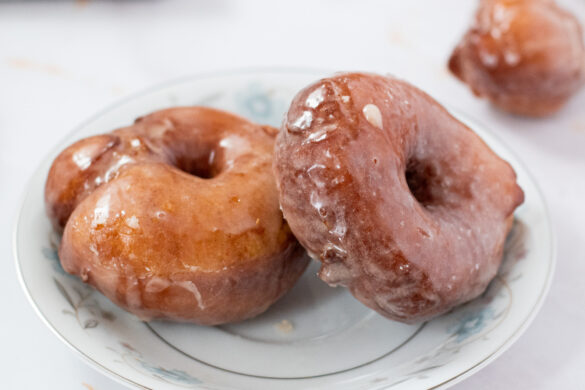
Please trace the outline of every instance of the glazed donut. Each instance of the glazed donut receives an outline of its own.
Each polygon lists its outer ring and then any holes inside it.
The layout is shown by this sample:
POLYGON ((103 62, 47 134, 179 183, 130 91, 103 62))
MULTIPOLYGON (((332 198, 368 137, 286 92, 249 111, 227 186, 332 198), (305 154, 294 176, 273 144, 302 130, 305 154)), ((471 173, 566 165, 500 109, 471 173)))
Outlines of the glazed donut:
POLYGON ((469 85, 475 95, 487 98, 503 110, 522 115, 533 116, 545 116, 558 111, 565 103, 582 85, 585 79, 585 51, 581 28, 576 18, 560 8, 551 0, 482 0, 473 25, 465 35, 453 53, 449 61, 449 68, 454 75, 469 85))
POLYGON ((132 126, 81 140, 65 149, 55 160, 49 172, 45 190, 46 210, 56 230, 64 229, 59 254, 63 269, 95 287, 116 304, 145 320, 159 318, 210 325, 243 320, 263 312, 293 286, 308 264, 308 260, 279 211, 278 196, 271 168, 276 129, 253 124, 242 118, 210 108, 188 107, 162 110, 138 119, 132 126))
POLYGON ((274 167, 283 212, 293 232, 312 257, 322 262, 319 277, 329 284, 346 286, 357 299, 386 317, 408 323, 429 319, 481 294, 495 275, 502 258, 504 241, 511 227, 514 209, 523 202, 523 192, 516 183, 515 173, 508 163, 499 158, 474 132, 451 116, 444 108, 423 92, 403 81, 371 74, 348 73, 321 80, 299 92, 294 99, 276 141, 274 167))

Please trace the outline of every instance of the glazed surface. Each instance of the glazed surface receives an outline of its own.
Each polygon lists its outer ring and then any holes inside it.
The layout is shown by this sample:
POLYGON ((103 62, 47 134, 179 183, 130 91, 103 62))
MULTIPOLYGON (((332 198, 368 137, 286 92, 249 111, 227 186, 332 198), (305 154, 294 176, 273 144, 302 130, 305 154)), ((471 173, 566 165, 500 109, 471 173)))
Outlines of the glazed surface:
POLYGON ((352 73, 321 80, 299 92, 293 101, 277 139, 274 166, 283 212, 295 235, 312 256, 322 262, 319 276, 329 284, 347 286, 354 296, 371 308, 392 319, 410 323, 429 319, 481 294, 495 275, 501 261, 504 242, 513 220, 513 211, 523 200, 523 192, 516 183, 516 176, 510 165, 495 155, 479 137, 426 94, 405 82, 392 78, 368 74, 352 73))
POLYGON ((490 99, 494 104, 505 110, 522 115, 542 116, 554 113, 582 86, 585 80, 585 52, 581 27, 574 16, 561 9, 551 0, 482 0, 473 25, 466 34, 450 58, 449 65, 451 72, 468 85, 476 95, 490 99))
POLYGON ((278 197, 271 168, 275 129, 253 124, 239 117, 213 109, 198 107, 184 107, 159 111, 139 119, 131 126, 109 133, 80 140, 66 149, 55 159, 48 176, 45 194, 47 212, 57 230, 64 229, 59 254, 64 269, 96 287, 114 302, 144 319, 163 318, 209 324, 238 321, 261 313, 289 289, 303 272, 308 262, 279 210, 278 197))

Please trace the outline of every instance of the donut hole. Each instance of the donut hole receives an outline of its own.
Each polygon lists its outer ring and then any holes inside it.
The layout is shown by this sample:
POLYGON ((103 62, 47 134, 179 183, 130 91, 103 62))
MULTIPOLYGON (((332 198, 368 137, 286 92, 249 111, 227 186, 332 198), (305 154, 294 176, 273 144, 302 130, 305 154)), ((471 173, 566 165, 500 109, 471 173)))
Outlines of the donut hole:
POLYGON ((194 158, 183 157, 177 158, 174 165, 184 172, 202 179, 211 179, 215 177, 220 173, 221 169, 216 158, 214 150, 210 150, 206 155, 201 155, 194 158))
POLYGON ((207 167, 197 166, 196 166, 188 168, 184 169, 185 168, 179 167, 179 168, 187 173, 202 179, 211 179, 216 176, 215 172, 208 166, 207 167))
POLYGON ((427 161, 414 159, 410 159, 407 164, 405 174, 406 182, 411 193, 418 202, 425 207, 432 205, 435 205, 440 202, 441 180, 438 174, 436 166, 427 161))

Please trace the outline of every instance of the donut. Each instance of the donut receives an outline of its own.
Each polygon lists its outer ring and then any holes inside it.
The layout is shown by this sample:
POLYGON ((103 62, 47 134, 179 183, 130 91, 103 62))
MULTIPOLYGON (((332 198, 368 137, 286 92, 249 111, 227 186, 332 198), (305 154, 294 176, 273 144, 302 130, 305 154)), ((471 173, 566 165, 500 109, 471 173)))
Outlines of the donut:
POLYGON ((53 162, 46 181, 45 198, 47 213, 55 229, 63 232, 58 256, 65 271, 92 285, 117 305, 145 320, 164 319, 212 325, 243 320, 260 314, 292 287, 310 261, 292 234, 279 209, 278 196, 271 167, 276 129, 257 125, 229 113, 202 107, 180 107, 162 110, 138 119, 133 125, 112 132, 83 139, 66 148, 53 162))
POLYGON ((328 284, 345 286, 362 303, 388 318, 407 323, 425 321, 478 296, 495 276, 502 259, 504 242, 512 224, 514 209, 523 202, 523 192, 517 184, 514 169, 494 153, 474 132, 453 117, 428 95, 404 81, 372 74, 346 73, 323 79, 303 89, 292 101, 275 145, 274 168, 283 213, 296 237, 313 258, 321 262, 319 277, 328 284))
POLYGON ((553 0, 482 0, 473 25, 464 36, 450 57, 448 67, 454 75, 469 86, 475 95, 489 99, 495 106, 515 114, 540 117, 552 114, 558 111, 565 103, 585 82, 585 52, 581 27, 574 16, 558 7, 553 0))

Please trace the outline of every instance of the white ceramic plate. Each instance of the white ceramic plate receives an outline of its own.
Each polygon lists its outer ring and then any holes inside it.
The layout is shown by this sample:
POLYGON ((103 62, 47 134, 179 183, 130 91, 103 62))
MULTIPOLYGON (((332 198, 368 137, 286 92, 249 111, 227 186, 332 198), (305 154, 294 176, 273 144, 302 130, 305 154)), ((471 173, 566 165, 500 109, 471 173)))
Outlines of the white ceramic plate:
POLYGON ((302 87, 324 75, 320 72, 291 70, 255 70, 191 77, 154 88, 122 101, 91 119, 76 130, 46 158, 32 178, 17 223, 14 246, 17 265, 24 290, 41 318, 61 339, 95 367, 115 379, 135 387, 165 389, 189 388, 204 389, 286 389, 311 388, 334 389, 416 389, 448 386, 475 372, 503 352, 525 329, 540 307, 552 277, 554 265, 554 250, 550 224, 541 194, 523 166, 503 145, 481 126, 462 117, 494 150, 513 165, 527 200, 517 211, 515 225, 506 245, 505 260, 499 274, 482 297, 428 323, 410 326, 387 320, 361 305, 344 288, 330 288, 315 276, 319 265, 313 264, 293 290, 263 315, 243 323, 217 327, 155 322, 147 324, 118 308, 101 295, 61 269, 56 252, 57 240, 44 213, 43 187, 51 161, 63 147, 80 138, 126 125, 145 113, 175 105, 208 105, 235 112, 258 122, 278 126, 293 95, 302 87))

